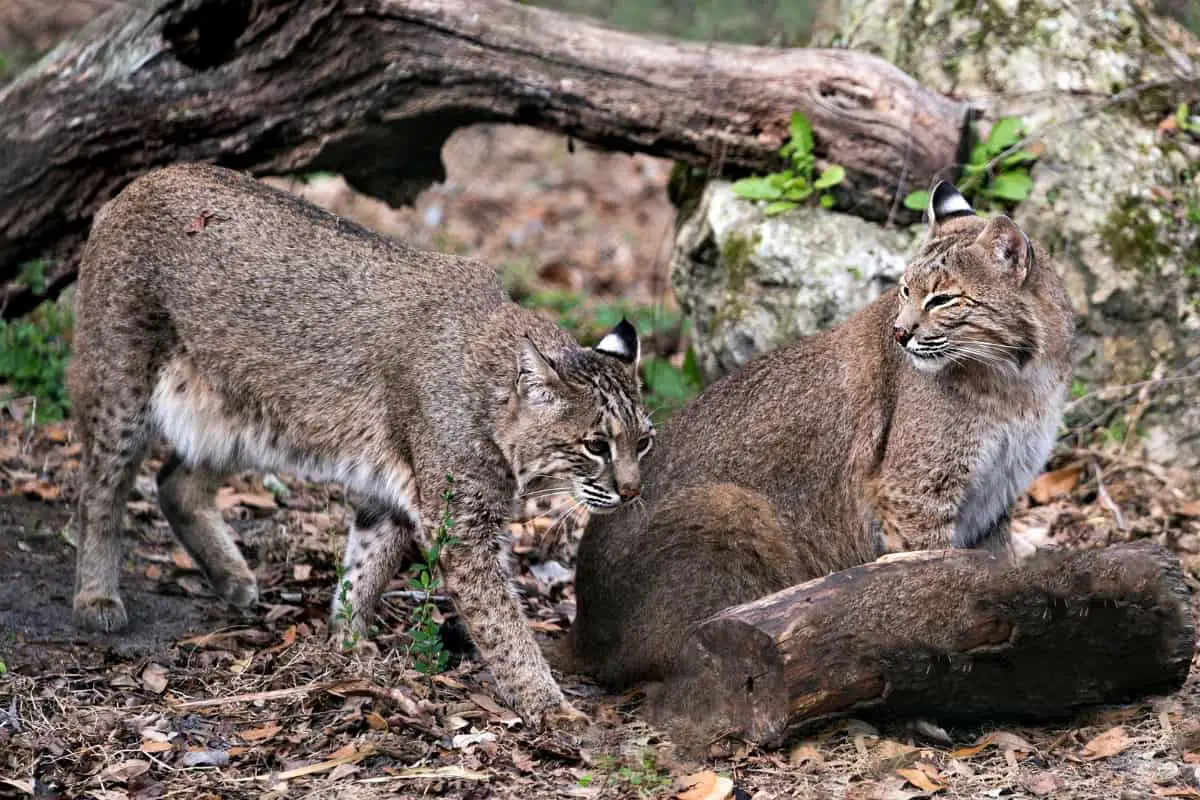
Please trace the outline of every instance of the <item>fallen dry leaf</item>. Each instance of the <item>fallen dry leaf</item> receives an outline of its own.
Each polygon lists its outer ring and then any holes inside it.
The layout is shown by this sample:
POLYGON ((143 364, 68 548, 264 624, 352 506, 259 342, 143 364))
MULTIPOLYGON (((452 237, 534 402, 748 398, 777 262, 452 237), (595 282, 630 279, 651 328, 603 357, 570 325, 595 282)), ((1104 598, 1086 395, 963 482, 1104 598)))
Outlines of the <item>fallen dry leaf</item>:
POLYGON ((1036 748, 1025 739, 1015 734, 1005 731, 994 731, 978 739, 974 745, 954 750, 951 754, 957 758, 971 758, 990 746, 994 746, 1004 751, 1035 752, 1036 748))
POLYGON ((168 670, 163 666, 152 662, 145 667, 140 676, 143 687, 147 690, 155 694, 162 694, 165 690, 168 684, 168 670))
POLYGON ((274 737, 282 729, 282 725, 270 723, 266 725, 241 731, 239 734, 242 739, 248 742, 261 742, 266 741, 274 737))
POLYGON ((1035 503, 1044 505, 1057 498, 1068 495, 1078 484, 1082 474, 1083 462, 1075 462, 1060 469, 1044 473, 1038 476, 1029 488, 1028 493, 1035 503))
POLYGON ((1096 760, 1113 756, 1128 748, 1132 743, 1123 726, 1116 726, 1088 741, 1083 747, 1082 760, 1087 761, 1096 760))
POLYGON ((880 739, 874 747, 873 754, 877 758, 885 760, 894 759, 899 759, 917 752, 918 748, 908 744, 894 740, 888 739, 880 739))
POLYGON ((1192 787, 1184 786, 1172 786, 1168 787, 1160 786, 1155 786, 1152 793, 1157 796, 1168 797, 1200 798, 1200 790, 1192 787))
POLYGON ((1020 781, 1021 786, 1034 795, 1040 797, 1049 796, 1064 787, 1064 781, 1052 772, 1042 772, 1022 777, 1020 781))
POLYGON ((48 480, 43 479, 25 480, 16 487, 19 493, 30 499, 40 499, 47 502, 52 502, 58 499, 61 493, 61 486, 48 480))
POLYGON ((675 796, 676 800, 726 800, 732 796, 734 787, 731 779, 717 775, 714 771, 705 771, 683 777, 678 780, 676 785, 680 787, 676 792, 675 796))
POLYGON ((916 767, 911 768, 897 769, 896 773, 914 786, 929 792, 937 792, 945 788, 945 785, 934 777, 928 774, 927 770, 916 767))
POLYGON ((1178 513, 1182 516, 1195 517, 1200 517, 1200 500, 1187 502, 1180 508, 1178 513))
POLYGON ((137 759, 129 759, 110 766, 104 770, 102 774, 106 779, 119 783, 126 783, 149 771, 151 765, 148 761, 137 759))
POLYGON ((333 770, 343 764, 353 764, 375 753, 374 747, 369 744, 364 745, 362 750, 357 749, 354 744, 348 744, 334 752, 328 760, 279 773, 274 777, 278 781, 285 781, 294 778, 333 770))
POLYGON ((172 749, 172 744, 168 741, 144 740, 141 744, 141 751, 147 753, 158 753, 168 751, 172 749))
POLYGON ((789 755, 789 763, 793 766, 800 766, 806 764, 820 765, 825 761, 824 757, 816 746, 810 743, 801 743, 792 749, 789 755))
POLYGON ((1184 752, 1182 759, 1183 758, 1184 763, 1191 764, 1200 764, 1200 751, 1192 752, 1184 752))
POLYGON ((388 729, 388 724, 386 719, 377 712, 373 711, 369 711, 364 714, 364 718, 371 730, 384 731, 388 729))
POLYGON ((198 569, 197 565, 190 555, 184 549, 177 548, 171 551, 171 560, 177 569, 191 571, 198 569))
POLYGON ((225 510, 240 505, 255 510, 272 511, 278 508, 275 496, 270 493, 260 493, 238 492, 228 487, 224 487, 218 492, 217 504, 220 509, 225 510))

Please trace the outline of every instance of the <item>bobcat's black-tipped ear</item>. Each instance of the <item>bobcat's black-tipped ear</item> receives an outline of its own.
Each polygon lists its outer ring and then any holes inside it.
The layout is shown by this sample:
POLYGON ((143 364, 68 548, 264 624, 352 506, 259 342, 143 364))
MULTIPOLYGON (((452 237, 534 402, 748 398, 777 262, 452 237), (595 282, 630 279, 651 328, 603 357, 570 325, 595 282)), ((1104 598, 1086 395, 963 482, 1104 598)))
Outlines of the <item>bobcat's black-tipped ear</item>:
POLYGON ((1035 252, 1031 241, 1015 222, 1005 215, 997 215, 990 219, 975 241, 974 246, 978 246, 991 261, 1005 273, 1013 276, 1017 285, 1023 285, 1035 262, 1035 252))
POLYGON ((975 215, 976 212, 954 185, 946 181, 939 181, 933 188, 930 193, 929 205, 927 211, 927 221, 929 225, 934 226, 952 218, 969 215, 975 215))
POLYGON ((615 357, 627 364, 636 366, 640 359, 640 341, 635 328, 628 320, 623 318, 609 333, 604 336, 594 349, 598 352, 615 357))
POLYGON ((531 339, 526 336, 521 340, 518 355, 517 389, 519 396, 532 405, 550 405, 558 399, 558 392, 562 380, 551 360, 541 353, 531 339))

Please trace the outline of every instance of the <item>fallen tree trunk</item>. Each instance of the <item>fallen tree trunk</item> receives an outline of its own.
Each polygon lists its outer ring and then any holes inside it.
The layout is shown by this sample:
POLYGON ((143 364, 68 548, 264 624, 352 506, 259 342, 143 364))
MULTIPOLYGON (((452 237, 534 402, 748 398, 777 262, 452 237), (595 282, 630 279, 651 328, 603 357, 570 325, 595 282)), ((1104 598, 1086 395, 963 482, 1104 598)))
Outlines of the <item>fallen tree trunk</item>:
POLYGON ((958 722, 1001 717, 1056 719, 1083 705, 1127 700, 1141 694, 1176 690, 1187 678, 1196 641, 1188 591, 1178 560, 1160 546, 1143 542, 1100 550, 1043 552, 1015 567, 1006 565, 993 555, 974 551, 925 551, 842 571, 721 612, 700 625, 687 642, 683 673, 657 689, 648 711, 688 746, 701 746, 726 734, 772 744, 788 729, 848 714, 911 716, 958 722))
POLYGON ((813 122, 818 157, 844 166, 848 177, 838 196, 843 209, 883 219, 905 194, 953 171, 966 117, 965 105, 929 91, 880 58, 844 50, 790 50, 667 41, 615 31, 574 17, 501 0, 160 0, 146 9, 120 3, 0 92, 0 284, 14 281, 23 262, 42 256, 51 261, 44 288, 10 284, 1 301, 5 318, 20 315, 70 282, 93 213, 131 179, 152 168, 181 160, 212 162, 262 175, 322 170, 342 173, 355 188, 397 205, 410 202, 422 188, 444 177, 440 149, 454 128, 477 122, 514 122, 557 131, 604 148, 645 152, 707 167, 714 175, 773 166, 793 111, 800 110, 813 122))

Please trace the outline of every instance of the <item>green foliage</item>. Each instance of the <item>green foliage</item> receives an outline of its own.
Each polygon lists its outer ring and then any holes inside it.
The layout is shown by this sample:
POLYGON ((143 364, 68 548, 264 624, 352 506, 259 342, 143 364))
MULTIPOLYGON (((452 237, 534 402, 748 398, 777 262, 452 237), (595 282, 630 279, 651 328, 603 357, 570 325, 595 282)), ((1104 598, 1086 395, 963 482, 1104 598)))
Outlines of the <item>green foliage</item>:
POLYGON ((598 757, 594 763, 601 775, 587 774, 578 779, 578 786, 585 788, 596 785, 598 776, 604 778, 599 785, 605 788, 613 788, 620 789, 619 796, 653 797, 667 789, 672 782, 669 772, 658 767, 656 752, 647 748, 632 765, 623 765, 616 757, 607 755, 598 757))
POLYGON ((6 663, 0 658, 0 676, 7 674, 8 670, 6 663))
MULTIPOLYGON (((963 176, 957 185, 958 189, 977 210, 986 211, 994 209, 1009 210, 1028 197, 1034 185, 1028 169, 1039 158, 1037 154, 1020 146, 1025 136, 1025 122, 1018 117, 1005 117, 996 121, 985 140, 979 141, 973 147, 967 164, 963 168, 963 176)), ((929 191, 919 190, 906 195, 904 206, 915 211, 925 211, 929 201, 929 191)))
POLYGON ((1194 116, 1190 114, 1189 104, 1185 103, 1180 103, 1176 111, 1175 120, 1180 131, 1196 136, 1200 136, 1200 116, 1194 116))
POLYGON ((65 374, 69 356, 69 342, 72 323, 69 298, 63 297, 58 302, 45 302, 26 317, 11 321, 0 321, 0 400, 33 395, 37 401, 35 422, 60 421, 66 414, 69 406, 65 383, 65 374))
POLYGON ((796 112, 792 116, 789 141, 781 148, 780 155, 791 164, 786 170, 764 176, 749 177, 735 182, 732 187, 734 192, 745 199, 767 201, 764 213, 770 216, 791 210, 815 195, 822 207, 831 208, 834 203, 833 196, 824 191, 841 183, 845 176, 844 167, 833 163, 817 175, 811 124, 803 114, 796 112))
POLYGON ((27 262, 20 266, 17 281, 29 287, 34 292, 39 294, 45 291, 45 271, 46 263, 44 259, 38 258, 27 262))
POLYGON ((336 585, 338 589, 338 601, 335 619, 344 624, 344 633, 341 646, 344 650, 350 650, 357 646, 359 639, 359 634, 352 627, 355 611, 349 597, 351 583, 345 575, 345 566, 340 562, 336 569, 336 585))
POLYGON ((445 670, 450 656, 445 650, 441 637, 436 605, 432 594, 441 587, 441 579, 438 573, 441 555, 445 548, 459 542, 451 536, 454 521, 451 515, 450 504, 453 498, 454 476, 446 474, 447 488, 442 492, 443 508, 442 518, 430 547, 422 552, 422 560, 413 565, 409 586, 424 594, 423 602, 413 611, 413 621, 408 630, 411 641, 409 651, 415 669, 426 675, 435 675, 445 670))

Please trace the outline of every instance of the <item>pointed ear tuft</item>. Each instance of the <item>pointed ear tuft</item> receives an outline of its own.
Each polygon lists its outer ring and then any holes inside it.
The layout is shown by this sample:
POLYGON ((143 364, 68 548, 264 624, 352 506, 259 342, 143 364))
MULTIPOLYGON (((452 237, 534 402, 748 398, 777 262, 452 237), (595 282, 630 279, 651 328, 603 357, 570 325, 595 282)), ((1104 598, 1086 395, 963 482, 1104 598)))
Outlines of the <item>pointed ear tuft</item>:
POLYGON ((640 359, 640 341, 635 328, 628 320, 623 318, 594 348, 597 352, 615 357, 627 364, 637 365, 640 359))
POLYGON ((549 405, 557 401, 561 379, 552 361, 542 354, 530 338, 526 336, 519 342, 517 388, 519 396, 532 405, 549 405))
POLYGON ((1013 275, 1018 285, 1023 284, 1034 263, 1034 250, 1031 242, 1025 233, 1008 216, 998 215, 989 220, 986 226, 972 245, 983 249, 984 253, 1001 269, 1013 275))
POLYGON ((954 185, 946 181, 940 181, 931 189, 929 204, 927 211, 927 221, 931 226, 959 216, 974 215, 975 211, 954 185))

